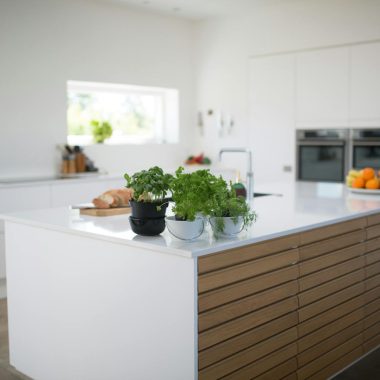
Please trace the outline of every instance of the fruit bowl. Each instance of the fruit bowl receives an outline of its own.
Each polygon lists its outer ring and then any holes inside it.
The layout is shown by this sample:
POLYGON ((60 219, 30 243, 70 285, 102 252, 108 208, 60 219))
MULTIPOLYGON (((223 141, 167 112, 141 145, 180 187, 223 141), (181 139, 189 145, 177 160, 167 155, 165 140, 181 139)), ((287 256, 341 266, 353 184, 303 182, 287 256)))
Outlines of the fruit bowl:
POLYGON ((380 178, 379 180, 380 173, 372 168, 368 167, 360 170, 351 169, 348 173, 346 177, 346 184, 351 191, 356 192, 363 193, 367 193, 372 192, 370 193, 376 194, 380 193, 380 178))

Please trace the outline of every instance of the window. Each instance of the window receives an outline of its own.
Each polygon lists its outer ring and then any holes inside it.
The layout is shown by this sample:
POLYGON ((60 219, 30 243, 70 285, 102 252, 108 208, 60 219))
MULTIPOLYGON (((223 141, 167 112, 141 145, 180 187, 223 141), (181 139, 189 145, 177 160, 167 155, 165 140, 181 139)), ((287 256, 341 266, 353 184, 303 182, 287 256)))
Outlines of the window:
POLYGON ((94 143, 92 121, 108 122, 112 126, 113 132, 111 137, 104 142, 110 144, 172 143, 178 142, 178 90, 161 88, 129 85, 68 81, 67 86, 67 94, 68 106, 67 110, 68 140, 69 145, 86 145, 94 143))

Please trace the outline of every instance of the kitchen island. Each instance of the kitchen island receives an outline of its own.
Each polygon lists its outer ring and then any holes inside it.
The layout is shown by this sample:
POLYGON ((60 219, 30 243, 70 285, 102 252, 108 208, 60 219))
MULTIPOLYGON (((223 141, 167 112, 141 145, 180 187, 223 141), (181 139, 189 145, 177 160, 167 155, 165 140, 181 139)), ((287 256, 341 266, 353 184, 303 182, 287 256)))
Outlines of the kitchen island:
POLYGON ((215 239, 209 229, 198 239, 190 243, 175 239, 166 231, 158 237, 140 237, 131 232, 127 215, 99 218, 79 215, 78 210, 66 208, 22 212, 5 215, 10 351, 11 365, 36 380, 171 379, 327 379, 380 344, 380 196, 351 194, 341 184, 299 183, 274 183, 255 187, 256 191, 282 194, 257 198, 252 203, 259 216, 254 226, 234 239, 215 239))

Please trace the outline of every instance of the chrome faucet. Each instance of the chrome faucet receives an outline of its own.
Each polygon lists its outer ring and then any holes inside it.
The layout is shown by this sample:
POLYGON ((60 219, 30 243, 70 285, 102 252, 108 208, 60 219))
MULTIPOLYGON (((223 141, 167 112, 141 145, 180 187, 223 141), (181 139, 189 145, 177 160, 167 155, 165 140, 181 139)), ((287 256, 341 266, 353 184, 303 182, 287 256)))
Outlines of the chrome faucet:
POLYGON ((219 152, 219 161, 221 161, 222 155, 224 153, 246 153, 247 155, 247 171, 246 175, 247 185, 247 200, 250 201, 252 200, 254 195, 253 184, 253 179, 252 158, 252 152, 250 149, 246 148, 222 148, 219 152))

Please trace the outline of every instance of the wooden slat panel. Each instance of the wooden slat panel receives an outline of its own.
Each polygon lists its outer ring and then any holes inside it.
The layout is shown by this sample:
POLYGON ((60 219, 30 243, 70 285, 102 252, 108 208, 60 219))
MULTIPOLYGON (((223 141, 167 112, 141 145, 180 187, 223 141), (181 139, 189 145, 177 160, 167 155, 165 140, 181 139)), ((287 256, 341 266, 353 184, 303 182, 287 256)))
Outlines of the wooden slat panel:
POLYGON ((339 223, 335 223, 331 225, 307 231, 300 234, 300 246, 305 245, 321 240, 346 233, 352 231, 362 229, 366 227, 367 222, 366 218, 358 218, 350 221, 339 223))
POLYGON ((356 284, 338 292, 330 295, 322 299, 304 307, 299 310, 299 321, 302 322, 307 320, 335 306, 348 300, 361 294, 365 291, 365 286, 364 282, 360 282, 356 284))
POLYGON ((299 352, 306 350, 315 345, 330 337, 348 327, 362 320, 363 316, 363 310, 364 309, 360 308, 355 310, 343 317, 321 328, 310 334, 303 337, 298 340, 298 348, 299 352))
POLYGON ((306 261, 299 264, 300 276, 304 276, 309 274, 337 264, 351 259, 365 254, 365 246, 364 242, 356 245, 336 251, 332 253, 327 254, 322 257, 317 257, 317 258, 306 261))
POLYGON ((335 237, 317 242, 309 245, 304 246, 299 248, 300 254, 300 261, 303 261, 331 252, 350 246, 360 243, 365 241, 366 234, 364 228, 363 230, 359 230, 335 237))
POLYGON ((245 380, 254 378, 286 361, 293 357, 297 355, 297 349, 296 342, 279 350, 259 360, 254 363, 247 366, 223 378, 223 380, 245 380))
POLYGON ((343 276, 301 293, 298 295, 299 299, 299 303, 301 307, 311 303, 326 296, 336 292, 345 288, 353 284, 364 280, 365 276, 364 268, 359 270, 343 276))
POLYGON ((375 250, 380 249, 380 238, 374 238, 376 239, 368 240, 366 242, 366 252, 374 251, 375 250))
POLYGON ((333 321, 338 319, 356 309, 363 306, 363 297, 359 296, 350 300, 331 309, 317 316, 299 324, 298 327, 299 335, 300 337, 304 336, 321 327, 333 321))
POLYGON ((199 380, 207 379, 208 380, 215 380, 227 375, 247 365, 256 361, 264 356, 274 352, 279 349, 293 342, 297 339, 297 329, 295 327, 277 335, 236 354, 222 361, 212 365, 200 371, 199 372, 199 380))
POLYGON ((278 252, 285 251, 298 246, 299 244, 299 237, 296 233, 282 238, 270 240, 240 248, 234 249, 219 253, 203 256, 198 259, 198 273, 201 274, 223 268, 249 261, 278 252))
POLYGON ((249 314, 232 321, 226 323, 222 325, 206 331, 199 334, 198 346, 200 351, 201 350, 221 342, 237 335, 280 317, 297 309, 298 305, 297 297, 292 297, 249 314))
POLYGON ((370 290, 376 287, 380 286, 380 274, 369 278, 365 281, 366 289, 366 290, 370 290))
POLYGON ((369 303, 364 306, 364 310, 365 316, 367 316, 379 310, 380 310, 380 298, 378 298, 373 301, 369 303))
POLYGON ((380 334, 380 322, 376 323, 365 330, 364 331, 364 341, 367 341, 375 337, 375 336, 380 334))
POLYGON ((365 255, 366 263, 366 265, 370 265, 376 262, 380 261, 380 249, 377 249, 377 250, 370 252, 365 255))
POLYGON ((294 264, 293 266, 256 277, 231 285, 202 294, 198 298, 198 311, 202 312, 227 303, 264 290, 292 280, 296 280, 298 276, 298 267, 294 264))
POLYGON ((308 379, 313 380, 325 380, 329 378, 333 375, 340 371, 359 358, 363 355, 363 351, 362 347, 357 347, 352 351, 346 354, 335 361, 331 364, 315 374, 308 379))
POLYGON ((366 267, 365 269, 366 271, 366 277, 371 277, 375 275, 380 274, 380 262, 376 262, 378 263, 375 263, 366 267))
POLYGON ((198 277, 198 292, 201 293, 240 281, 252 277, 291 265, 298 262, 298 249, 293 249, 285 252, 249 262, 206 274, 198 277))
POLYGON ((347 341, 339 346, 328 352, 319 357, 313 361, 304 366, 297 371, 298 379, 303 380, 308 378, 312 375, 319 371, 323 368, 333 363, 338 359, 346 354, 359 347, 363 342, 363 337, 361 333, 359 335, 347 341))
POLYGON ((366 229, 367 233, 367 240, 373 239, 380 236, 380 225, 376 225, 369 227, 366 229))
POLYGON ((364 257, 362 256, 348 261, 329 268, 323 270, 319 272, 308 275, 299 279, 299 283, 300 291, 304 291, 309 289, 313 287, 334 279, 346 274, 362 268, 364 265, 364 257))
POLYGON ((198 365, 199 369, 206 367, 251 346, 271 337, 281 332, 297 325, 298 321, 298 316, 296 311, 267 323, 245 333, 218 344, 198 353, 198 365))
POLYGON ((367 225, 370 226, 377 224, 380 224, 380 215, 378 212, 377 214, 369 215, 367 218, 367 225))
POLYGON ((380 310, 377 311, 367 316, 364 320, 364 329, 366 329, 375 324, 379 322, 380 322, 380 310))
POLYGON ((230 320, 249 313, 266 306, 289 297, 296 295, 298 291, 298 285, 297 281, 293 281, 259 293, 233 302, 205 312, 199 315, 198 324, 198 328, 200 332, 221 324, 230 320))
POLYGON ((356 323, 341 331, 327 339, 298 354, 297 359, 300 368, 315 359, 347 341, 352 338, 358 335, 362 332, 362 322, 360 321, 356 323))
POLYGON ((380 297, 380 287, 376 287, 368 291, 364 294, 365 303, 367 304, 371 302, 380 297))
POLYGON ((271 370, 255 378, 255 380, 271 380, 280 379, 287 380, 296 379, 297 362, 296 358, 291 358, 293 359, 288 360, 285 362, 280 364, 271 370))
POLYGON ((367 341, 365 341, 363 347, 364 353, 366 353, 379 346, 380 344, 380 334, 375 336, 374 337, 367 341))

